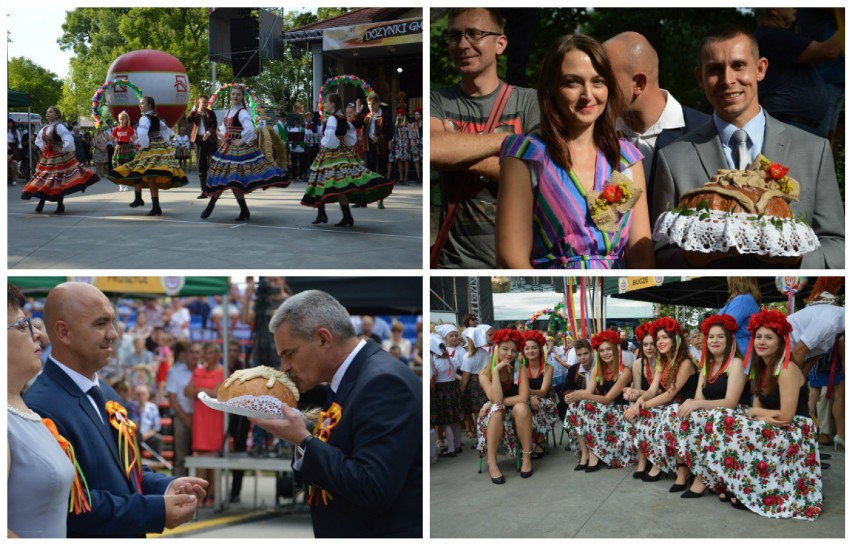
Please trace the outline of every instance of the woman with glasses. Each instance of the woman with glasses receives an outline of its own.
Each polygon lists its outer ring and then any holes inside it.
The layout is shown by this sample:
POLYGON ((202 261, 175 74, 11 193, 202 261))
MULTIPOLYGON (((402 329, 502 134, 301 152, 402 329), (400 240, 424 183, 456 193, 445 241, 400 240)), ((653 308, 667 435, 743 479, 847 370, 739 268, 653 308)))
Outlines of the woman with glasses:
POLYGON ((56 214, 65 213, 64 196, 78 192, 83 192, 91 185, 100 180, 97 174, 79 163, 74 155, 75 147, 73 134, 61 122, 62 116, 61 111, 55 106, 50 106, 46 112, 47 123, 39 132, 35 142, 36 146, 42 150, 33 178, 27 183, 22 192, 21 199, 28 200, 34 197, 40 200, 35 210, 38 214, 42 212, 46 201, 57 202, 56 214))
POLYGON ((501 151, 501 166, 496 225, 496 245, 498 268, 598 269, 634 267, 653 269, 654 265, 641 153, 632 144, 618 137, 615 128, 619 98, 615 77, 601 45, 589 36, 576 34, 560 37, 543 58, 538 85, 538 98, 541 115, 540 129, 529 135, 512 135, 504 141, 501 151))
POLYGON ((9 285, 7 289, 7 344, 8 348, 7 385, 7 504, 8 514, 7 537, 65 538, 69 503, 69 496, 75 477, 74 467, 45 422, 23 402, 22 393, 28 381, 36 377, 41 370, 39 331, 33 328, 32 320, 24 315, 22 308, 26 300, 16 286, 9 285))

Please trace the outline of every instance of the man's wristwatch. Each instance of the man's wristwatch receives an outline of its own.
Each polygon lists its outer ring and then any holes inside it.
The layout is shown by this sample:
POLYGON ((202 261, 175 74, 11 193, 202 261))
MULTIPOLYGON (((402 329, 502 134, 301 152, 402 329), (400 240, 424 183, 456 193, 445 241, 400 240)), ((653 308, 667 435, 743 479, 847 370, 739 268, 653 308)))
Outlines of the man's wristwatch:
POLYGON ((306 447, 309 442, 314 439, 313 435, 308 435, 299 443, 296 450, 299 456, 302 457, 304 456, 306 447))

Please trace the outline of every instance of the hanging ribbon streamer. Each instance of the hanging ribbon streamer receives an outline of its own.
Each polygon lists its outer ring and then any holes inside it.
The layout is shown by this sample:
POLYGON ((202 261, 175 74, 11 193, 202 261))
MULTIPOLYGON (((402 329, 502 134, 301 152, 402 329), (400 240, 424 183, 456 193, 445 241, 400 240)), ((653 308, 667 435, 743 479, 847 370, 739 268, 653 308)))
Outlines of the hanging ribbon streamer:
POLYGON ((57 441, 60 447, 69 459, 74 467, 75 473, 74 480, 72 484, 69 506, 69 512, 79 515, 82 513, 91 511, 91 497, 88 485, 84 474, 76 458, 75 452, 73 447, 67 439, 60 435, 54 422, 48 418, 43 418, 42 422, 57 441))
POLYGON ((569 320, 569 323, 572 334, 574 340, 578 339, 577 333, 574 298, 573 293, 573 277, 567 277, 566 297, 569 320))
POLYGON ((142 493, 142 476, 141 455, 136 434, 136 424, 128 416, 126 409, 120 404, 110 399, 106 404, 106 410, 109 416, 110 423, 118 432, 118 441, 119 457, 123 461, 126 477, 135 485, 137 492, 142 493))
POLYGON ((586 306, 585 277, 580 277, 580 314, 581 330, 582 338, 586 339, 589 338, 587 334, 586 312, 586 306))
MULTIPOLYGON (((333 430, 339 422, 342 416, 342 407, 335 402, 325 411, 320 412, 313 431, 313 435, 322 442, 327 443, 333 430)), ((325 507, 333 498, 331 493, 318 485, 308 484, 308 503, 314 507, 318 507, 320 499, 325 507)))

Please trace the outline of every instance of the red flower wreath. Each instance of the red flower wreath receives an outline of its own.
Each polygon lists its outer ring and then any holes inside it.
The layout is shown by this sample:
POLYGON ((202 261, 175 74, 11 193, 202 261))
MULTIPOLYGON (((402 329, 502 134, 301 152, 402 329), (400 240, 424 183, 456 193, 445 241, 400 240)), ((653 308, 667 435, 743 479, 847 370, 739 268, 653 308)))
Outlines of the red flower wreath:
POLYGON ((523 343, 531 340, 536 342, 542 347, 546 345, 546 340, 544 336, 541 331, 535 330, 529 330, 524 332, 520 335, 523 343))
POLYGON ((732 333, 736 333, 738 326, 736 321, 732 316, 725 314, 718 314, 709 317, 702 322, 700 329, 703 334, 707 335, 711 327, 717 325, 721 325, 726 330, 732 333))
POLYGON ((748 324, 748 330, 753 336, 758 328, 763 327, 771 329, 778 335, 783 338, 791 333, 792 327, 789 323, 785 314, 779 311, 772 309, 762 309, 751 317, 748 324))
POLYGON ((619 334, 614 331, 610 330, 606 330, 593 336, 591 340, 591 346, 595 351, 600 347, 602 343, 607 342, 611 344, 615 347, 619 346, 620 340, 619 334))
POLYGON ((666 330, 667 332, 676 336, 681 334, 681 330, 680 326, 674 318, 666 317, 661 317, 652 323, 651 328, 652 335, 656 336, 656 332, 662 329, 666 330))
POLYGON ((497 345, 502 342, 510 341, 515 343, 516 347, 521 345, 521 334, 517 330, 509 329, 500 329, 493 333, 492 340, 493 345, 497 345))
POLYGON ((644 337, 648 335, 654 336, 655 330, 653 326, 653 322, 649 321, 641 324, 634 330, 635 335, 637 339, 641 342, 644 337))

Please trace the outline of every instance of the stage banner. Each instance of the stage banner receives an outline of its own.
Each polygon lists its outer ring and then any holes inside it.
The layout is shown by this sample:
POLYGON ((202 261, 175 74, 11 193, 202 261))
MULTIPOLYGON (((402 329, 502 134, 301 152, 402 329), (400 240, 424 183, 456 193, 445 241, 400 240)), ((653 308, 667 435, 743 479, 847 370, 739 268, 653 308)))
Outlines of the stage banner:
POLYGON ((410 19, 406 20, 390 21, 327 29, 323 30, 323 50, 327 51, 356 48, 397 45, 422 42, 422 19, 410 19))

